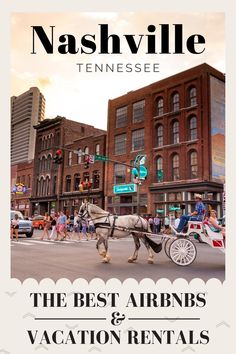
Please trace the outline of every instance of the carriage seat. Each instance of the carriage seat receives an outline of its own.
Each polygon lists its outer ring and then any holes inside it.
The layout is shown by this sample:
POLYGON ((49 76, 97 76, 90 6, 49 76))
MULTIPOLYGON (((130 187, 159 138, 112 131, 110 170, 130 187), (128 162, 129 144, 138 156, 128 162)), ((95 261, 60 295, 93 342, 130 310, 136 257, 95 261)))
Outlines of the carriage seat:
POLYGON ((207 223, 203 223, 204 226, 203 226, 206 232, 207 236, 208 236, 213 240, 222 240, 223 238, 222 234, 221 234, 220 230, 215 231, 209 226, 211 225, 207 223))

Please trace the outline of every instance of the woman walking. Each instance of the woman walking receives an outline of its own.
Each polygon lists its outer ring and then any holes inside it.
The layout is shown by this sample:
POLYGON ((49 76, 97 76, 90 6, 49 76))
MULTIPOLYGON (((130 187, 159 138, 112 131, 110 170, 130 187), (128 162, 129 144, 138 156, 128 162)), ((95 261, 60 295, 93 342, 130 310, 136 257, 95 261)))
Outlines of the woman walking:
POLYGON ((49 233, 48 229, 49 230, 51 226, 51 216, 50 218, 49 213, 46 212, 44 218, 44 225, 43 234, 41 238, 39 239, 42 240, 43 240, 45 235, 46 235, 48 240, 49 240, 49 233))
POLYGON ((15 233, 17 243, 18 241, 18 236, 19 222, 19 218, 17 214, 16 215, 15 213, 14 218, 11 222, 11 238, 13 241, 13 236, 15 233))
POLYGON ((52 229, 51 233, 50 234, 49 239, 53 239, 53 236, 55 240, 54 234, 56 231, 57 218, 57 214, 54 214, 52 217, 51 225, 52 229))

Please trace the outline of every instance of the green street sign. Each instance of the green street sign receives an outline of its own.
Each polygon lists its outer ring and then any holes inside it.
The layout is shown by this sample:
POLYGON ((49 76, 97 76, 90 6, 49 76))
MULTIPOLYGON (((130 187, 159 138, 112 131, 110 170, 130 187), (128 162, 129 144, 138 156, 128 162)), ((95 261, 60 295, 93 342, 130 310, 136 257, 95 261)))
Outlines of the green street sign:
POLYGON ((114 185, 113 188, 113 193, 115 194, 132 193, 136 192, 137 190, 137 185, 135 184, 126 184, 122 185, 114 185))
POLYGON ((162 209, 156 209, 156 212, 159 213, 164 213, 164 210, 162 209))
POLYGON ((99 155, 95 155, 95 161, 108 161, 109 160, 108 156, 99 155))
POLYGON ((169 207, 169 211, 178 211, 182 209, 178 207, 169 207))

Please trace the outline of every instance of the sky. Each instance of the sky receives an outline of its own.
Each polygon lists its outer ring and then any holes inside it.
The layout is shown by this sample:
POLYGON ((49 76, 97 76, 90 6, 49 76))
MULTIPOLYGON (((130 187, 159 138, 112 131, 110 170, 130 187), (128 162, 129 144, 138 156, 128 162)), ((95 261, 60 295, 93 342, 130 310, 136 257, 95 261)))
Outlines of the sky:
POLYGON ((225 73, 225 26, 223 13, 171 13, 131 12, 121 13, 85 12, 83 13, 13 13, 11 20, 11 94, 16 96, 26 91, 33 86, 37 86, 43 94, 46 100, 46 118, 53 118, 59 115, 77 121, 93 125, 98 128, 106 129, 107 123, 107 110, 108 100, 114 98, 205 62, 222 72, 225 73), (63 34, 72 34, 76 39, 76 45, 81 48, 80 38, 85 34, 95 34, 96 42, 99 50, 99 24, 109 24, 109 34, 118 34, 121 38, 122 34, 148 34, 147 26, 151 24, 156 26, 156 41, 157 49, 160 44, 160 24, 170 24, 170 47, 173 48, 174 28, 173 24, 183 24, 184 50, 186 54, 145 54, 145 42, 141 45, 139 54, 131 54, 127 45, 122 41, 123 54, 115 55, 96 54, 88 55, 79 53, 75 54, 59 54, 57 48, 59 36, 63 34), (76 63, 110 64, 114 63, 159 63, 159 72, 143 73, 80 73, 76 63), (40 43, 36 41, 36 48, 37 54, 31 54, 32 48, 32 26, 42 26, 49 37, 50 26, 55 26, 54 33, 54 54, 47 54, 40 43), (188 52, 185 45, 186 39, 193 34, 202 34, 206 39, 205 50, 202 54, 195 55, 188 52))

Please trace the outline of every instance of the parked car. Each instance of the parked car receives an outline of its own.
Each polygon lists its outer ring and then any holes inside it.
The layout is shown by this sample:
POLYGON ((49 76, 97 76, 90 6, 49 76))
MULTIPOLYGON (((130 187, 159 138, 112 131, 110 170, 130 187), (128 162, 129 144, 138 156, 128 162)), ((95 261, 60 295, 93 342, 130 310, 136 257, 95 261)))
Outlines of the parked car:
POLYGON ((34 216, 32 220, 33 226, 35 228, 41 230, 44 228, 44 216, 40 215, 36 215, 38 216, 34 216))
POLYGON ((33 226, 32 221, 28 220, 25 220, 23 214, 19 211, 11 210, 10 216, 11 220, 13 220, 15 216, 15 214, 17 214, 19 219, 19 225, 18 234, 25 234, 27 238, 28 237, 32 237, 34 229, 33 226))

